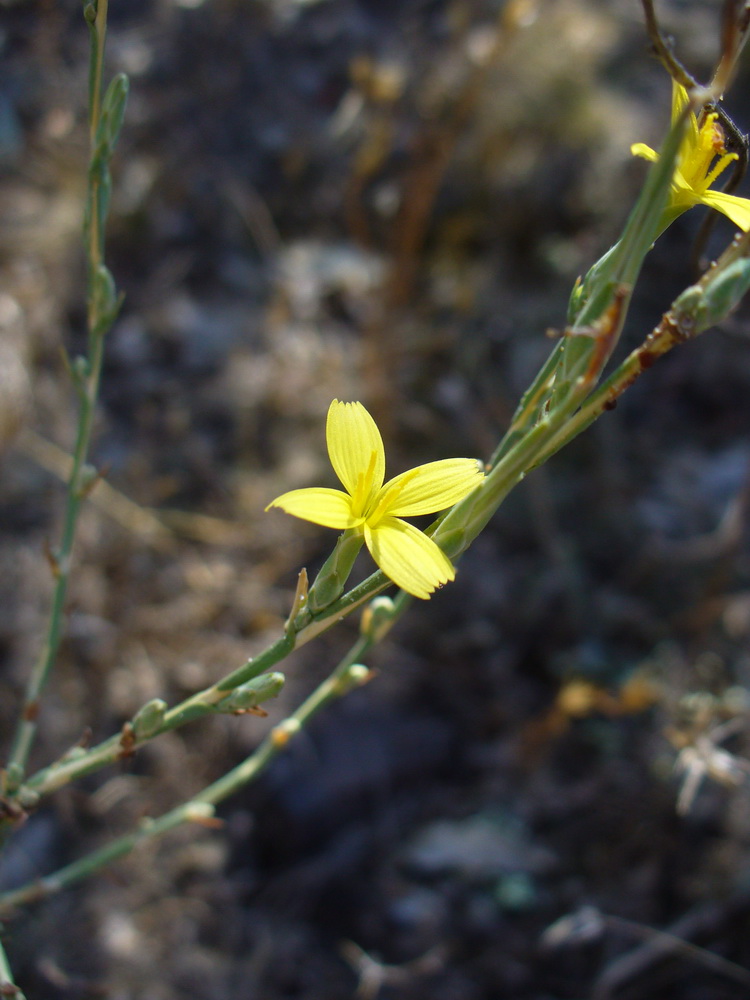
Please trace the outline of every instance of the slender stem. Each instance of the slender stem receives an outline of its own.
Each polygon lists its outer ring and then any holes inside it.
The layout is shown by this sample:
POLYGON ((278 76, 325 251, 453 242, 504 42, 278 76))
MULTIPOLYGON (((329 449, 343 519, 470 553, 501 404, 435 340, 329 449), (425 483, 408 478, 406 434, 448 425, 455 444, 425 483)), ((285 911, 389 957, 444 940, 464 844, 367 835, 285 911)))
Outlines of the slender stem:
MULTIPOLYGON (((76 779, 114 762, 156 736, 211 712, 217 702, 235 687, 261 672, 269 669, 297 648, 331 627, 390 585, 388 578, 380 570, 304 625, 297 634, 289 633, 270 646, 262 653, 212 686, 190 697, 166 713, 162 723, 141 740, 129 738, 124 744, 122 734, 117 734, 95 747, 63 758, 36 773, 25 782, 23 791, 34 796, 46 795, 76 779)), ((564 421, 567 408, 561 406, 553 419, 547 418, 538 424, 506 454, 485 482, 483 490, 477 491, 452 509, 447 519, 440 519, 434 539, 456 557, 464 551, 491 517, 504 498, 527 470, 535 464, 539 454, 564 421), (454 530, 459 538, 457 544, 452 542, 454 530)))
POLYGON ((663 336, 647 341, 631 353, 612 374, 592 395, 589 399, 545 444, 541 451, 536 464, 541 464, 546 461, 591 425, 604 412, 615 407, 619 396, 637 380, 656 358, 667 352, 679 342, 663 336), (644 349, 648 343, 648 352, 644 349))
POLYGON ((25 1000, 25 996, 21 990, 14 983, 11 969, 1 941, 0 939, 0 996, 10 998, 10 1000, 25 1000))
MULTIPOLYGON (((0 896, 0 907, 6 912, 48 896, 86 877, 128 853, 139 844, 189 821, 209 823, 213 820, 213 807, 256 778, 288 746, 291 741, 324 706, 370 678, 369 672, 352 670, 374 643, 371 637, 364 635, 359 637, 333 671, 287 719, 273 728, 252 754, 236 767, 187 802, 171 810, 157 819, 143 821, 137 829, 100 849, 62 868, 52 875, 36 880, 0 896)), ((394 622, 408 603, 408 594, 394 603, 394 622)), ((384 633, 381 628, 378 638, 384 633)))
POLYGON ((290 653, 294 646, 294 636, 285 636, 275 642, 260 654, 212 686, 186 699, 166 713, 160 725, 152 729, 147 737, 139 739, 132 733, 119 733, 86 751, 78 749, 32 775, 24 784, 22 791, 37 796, 46 795, 78 778, 101 769, 105 766, 132 754, 135 749, 162 733, 175 729, 195 719, 215 711, 215 705, 235 688, 249 679, 267 671, 290 653))
POLYGON ((89 70, 89 125, 91 146, 93 147, 97 129, 101 114, 101 82, 103 78, 103 64, 106 38, 108 5, 108 0, 90 0, 85 9, 84 14, 89 22, 91 30, 91 42, 89 70))
MULTIPOLYGON (((504 452, 481 486, 435 522, 428 532, 454 560, 461 555, 485 526, 512 488, 531 470, 544 462, 585 429, 606 410, 612 408, 620 394, 661 355, 686 336, 675 329, 668 312, 662 322, 598 389, 578 409, 579 395, 573 389, 551 413, 543 417, 504 452)), ((291 630, 260 654, 210 687, 192 696, 165 713, 160 725, 151 729, 145 736, 123 742, 122 734, 117 734, 92 749, 64 757, 33 775, 24 785, 22 791, 33 796, 45 795, 80 777, 115 761, 156 736, 215 710, 216 704, 237 686, 273 667, 293 650, 311 640, 369 601, 391 583, 380 570, 318 614, 307 618, 295 632, 291 630)), ((744 244, 737 243, 725 256, 727 261, 744 250, 744 244)))
POLYGON ((489 465, 493 469, 510 449, 533 424, 550 392, 553 384, 556 369, 559 364, 563 346, 563 338, 560 338, 530 386, 524 393, 514 415, 510 426, 490 458, 489 465))
MULTIPOLYGON (((210 687, 189 697, 166 713, 160 725, 152 729, 147 736, 123 743, 122 734, 117 734, 95 747, 63 758, 36 773, 25 782, 22 790, 35 796, 46 795, 72 781, 114 762, 160 734, 183 725, 214 710, 215 704, 235 687, 271 668, 295 649, 318 636, 392 584, 380 570, 321 612, 307 620, 297 633, 288 633, 257 656, 210 687)), ((529 470, 541 462, 540 456, 554 453, 549 443, 565 432, 570 420, 570 411, 578 404, 575 394, 559 404, 555 412, 542 419, 506 452, 481 486, 434 524, 433 538, 453 559, 462 554, 490 519, 510 491, 529 470)))
MULTIPOLYGON (((411 601, 402 590, 395 600, 387 620, 371 633, 360 636, 336 668, 285 721, 275 727, 247 759, 186 803, 82 859, 67 866, 51 876, 38 880, 0 897, 0 906, 5 910, 47 896, 88 875, 132 850, 137 844, 188 821, 211 821, 213 807, 256 778, 325 704, 340 696, 365 678, 354 679, 352 667, 394 625, 411 601)), ((670 310, 659 325, 579 409, 574 393, 551 415, 543 419, 505 453, 485 481, 486 490, 479 489, 451 510, 447 518, 439 520, 433 538, 451 549, 451 530, 458 531, 462 540, 455 554, 463 552, 510 490, 526 471, 543 462, 600 416, 653 362, 690 334, 678 327, 670 310), (460 525, 453 530, 449 519, 456 514, 460 525)), ((287 656, 303 636, 305 642, 389 585, 382 572, 374 574, 297 633, 290 632, 261 654, 207 690, 192 697, 165 714, 164 729, 173 728, 211 710, 213 704, 228 691, 287 656)), ((111 754, 122 755, 121 738, 114 737, 77 760, 61 761, 38 773, 23 787, 25 791, 44 793, 105 764, 111 754)))
MULTIPOLYGON (((11 789, 17 787, 23 776, 36 733, 40 696, 46 684, 59 648, 63 624, 63 612, 69 579, 71 559, 80 507, 93 474, 86 464, 90 446, 103 359, 106 324, 98 306, 99 299, 94 290, 95 278, 103 263, 103 219, 96 209, 101 181, 100 172, 90 171, 88 202, 86 217, 86 244, 88 263, 88 314, 89 358, 74 369, 73 373, 79 397, 79 417, 71 471, 69 479, 60 548, 51 557, 54 576, 54 587, 46 637, 39 655, 31 671, 18 724, 8 759, 8 784, 11 789)), ((99 0, 95 9, 87 8, 92 38, 90 64, 89 122, 93 158, 96 136, 101 116, 102 77, 108 1, 99 0)))

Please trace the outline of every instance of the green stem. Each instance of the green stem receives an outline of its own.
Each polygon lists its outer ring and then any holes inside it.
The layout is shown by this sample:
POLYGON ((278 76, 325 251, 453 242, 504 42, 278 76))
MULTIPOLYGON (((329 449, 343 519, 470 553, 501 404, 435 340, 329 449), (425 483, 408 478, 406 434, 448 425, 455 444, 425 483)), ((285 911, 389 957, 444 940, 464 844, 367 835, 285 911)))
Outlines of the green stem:
POLYGON ((9 1000, 25 1000, 25 996, 21 990, 14 983, 11 969, 4 948, 0 940, 0 996, 9 998, 9 1000))
POLYGON ((324 564, 310 587, 307 602, 307 611, 313 615, 327 607, 342 594, 364 540, 364 535, 361 528, 345 530, 339 537, 333 551, 324 564))
POLYGON ((90 141, 93 148, 97 128, 101 112, 101 82, 103 78, 103 65, 107 26, 108 0, 89 0, 84 6, 84 15, 90 27, 89 95, 89 119, 90 141))
MULTIPOLYGON (((145 819, 137 829, 46 877, 34 881, 0 896, 0 906, 4 913, 48 896, 88 876, 128 853, 145 840, 161 835, 185 822, 210 822, 213 818, 213 807, 256 778, 289 744, 302 729, 324 706, 370 678, 369 672, 355 669, 359 661, 374 643, 370 636, 361 636, 329 676, 312 693, 292 715, 275 727, 248 758, 190 800, 155 820, 145 819)), ((396 602, 396 615, 402 610, 396 602)), ((408 594, 402 604, 408 604, 408 594)))
MULTIPOLYGON (((95 747, 61 759, 33 775, 24 785, 22 791, 33 796, 45 795, 80 777, 112 763, 161 733, 178 727, 212 711, 215 704, 231 690, 261 672, 267 671, 292 651, 326 631, 389 586, 392 582, 379 570, 320 613, 307 620, 297 633, 287 634, 259 655, 212 686, 190 697, 166 713, 161 723, 140 740, 130 740, 124 746, 122 735, 117 734, 95 747)), ((428 531, 452 559, 460 555, 488 522, 505 497, 529 469, 533 467, 548 441, 564 423, 569 411, 577 405, 573 393, 558 406, 555 413, 544 418, 511 448, 486 478, 481 486, 442 517, 428 531)))
POLYGON ((543 406, 549 396, 554 380, 555 371, 560 362, 565 339, 561 338, 551 352, 546 361, 521 399, 508 430, 490 458, 489 465, 493 469, 507 452, 513 447, 539 416, 543 406))
MULTIPOLYGON (((675 327, 674 317, 669 311, 660 324, 578 410, 574 392, 555 411, 538 422, 527 434, 506 452, 479 488, 449 511, 447 516, 438 520, 432 537, 454 557, 462 553, 485 525, 509 491, 527 471, 546 460, 599 417, 655 360, 687 336, 675 327)), ((142 840, 159 835, 184 822, 211 819, 213 807, 256 778, 324 705, 353 687, 352 667, 399 619, 411 600, 402 590, 397 597, 387 620, 371 633, 360 637, 337 667, 289 718, 274 728, 247 759, 191 800, 104 848, 64 868, 54 875, 31 883, 1 897, 0 906, 8 909, 44 897, 90 874, 133 849, 142 840)), ((390 581, 378 571, 297 633, 286 635, 265 652, 206 691, 190 698, 165 715, 165 728, 173 728, 209 710, 216 698, 286 656, 293 648, 327 628, 385 588, 390 581)), ((102 766, 102 759, 92 750, 82 760, 54 765, 32 778, 24 789, 46 792, 78 775, 102 766)), ((99 754, 111 751, 114 738, 98 748, 99 754)))
MULTIPOLYGON (((88 316, 89 358, 73 367, 73 375, 79 397, 79 417, 71 472, 68 484, 62 536, 58 551, 52 556, 55 581, 46 637, 39 655, 31 671, 19 720, 8 759, 7 784, 10 790, 18 786, 25 772, 30 751, 36 734, 40 699, 59 649, 63 623, 63 612, 69 579, 71 558, 81 503, 92 480, 92 471, 86 465, 91 440, 103 358, 106 327, 97 305, 100 300, 94 291, 96 276, 103 263, 103 221, 96 209, 100 179, 92 170, 90 176, 86 222, 88 270, 88 316)), ((96 8, 86 7, 86 14, 91 30, 89 117, 93 161, 96 134, 100 122, 104 47, 106 35, 107 0, 98 0, 96 8)))
POLYGON ((178 728, 195 719, 214 712, 216 704, 241 684, 267 671, 291 652, 295 644, 294 635, 285 635, 257 656, 210 687, 188 698, 167 712, 158 727, 154 727, 147 736, 139 739, 133 733, 121 732, 87 750, 77 748, 69 754, 37 772, 24 783, 20 793, 34 797, 46 795, 85 775, 96 771, 129 755, 140 746, 163 733, 178 728))
MULTIPOLYGON (((513 487, 532 469, 542 463, 593 422, 646 367, 645 356, 651 361, 671 346, 663 332, 659 335, 658 328, 576 412, 579 401, 574 378, 568 397, 509 447, 479 487, 435 522, 428 532, 453 560, 461 555, 485 526, 513 487)), ((260 654, 210 687, 192 696, 165 713, 160 725, 151 729, 147 735, 124 744, 121 733, 86 751, 79 750, 39 771, 24 784, 22 792, 34 797, 48 794, 70 782, 116 761, 161 733, 174 729, 215 710, 215 705, 233 689, 261 673, 269 670, 295 649, 316 637, 362 606, 391 584, 389 579, 380 570, 318 614, 307 618, 297 632, 290 631, 260 654)))

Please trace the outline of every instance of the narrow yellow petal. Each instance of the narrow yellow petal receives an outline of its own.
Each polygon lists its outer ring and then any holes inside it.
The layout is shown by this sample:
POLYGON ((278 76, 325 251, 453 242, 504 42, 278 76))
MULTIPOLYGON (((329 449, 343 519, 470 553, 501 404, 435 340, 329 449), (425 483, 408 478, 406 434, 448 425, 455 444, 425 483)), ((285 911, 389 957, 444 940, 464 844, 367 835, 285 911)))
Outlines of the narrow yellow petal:
POLYGON ((277 507, 294 516, 327 527, 342 530, 356 526, 361 523, 362 518, 355 518, 352 513, 351 501, 348 495, 338 490, 323 488, 307 488, 290 491, 276 498, 266 509, 277 507))
POLYGON ((413 516, 433 513, 446 509, 459 501, 481 483, 483 476, 479 463, 472 459, 448 459, 425 464, 401 475, 386 483, 381 492, 393 494, 393 500, 382 513, 398 517, 413 516))
POLYGON ((370 477, 366 499, 372 497, 382 486, 385 470, 385 454, 381 435, 372 417, 360 402, 347 403, 334 400, 331 404, 328 412, 326 435, 329 457, 336 474, 350 495, 354 494, 362 477, 370 477))
POLYGON ((645 143, 635 143, 630 146, 630 151, 633 156, 637 156, 645 159, 651 162, 656 162, 658 159, 658 153, 645 143))
POLYGON ((375 528, 364 525, 365 542, 373 558, 387 576, 402 589, 418 598, 427 599, 436 588, 455 578, 455 570, 445 553, 425 534, 406 522, 394 517, 387 517, 375 528))
POLYGON ((688 192, 692 195, 695 195, 695 189, 688 181, 682 172, 680 168, 676 168, 672 180, 673 195, 678 196, 682 193, 688 192))
POLYGON ((750 231, 750 199, 745 198, 718 191, 708 190, 701 195, 700 202, 717 210, 725 215, 738 227, 745 232, 750 231))

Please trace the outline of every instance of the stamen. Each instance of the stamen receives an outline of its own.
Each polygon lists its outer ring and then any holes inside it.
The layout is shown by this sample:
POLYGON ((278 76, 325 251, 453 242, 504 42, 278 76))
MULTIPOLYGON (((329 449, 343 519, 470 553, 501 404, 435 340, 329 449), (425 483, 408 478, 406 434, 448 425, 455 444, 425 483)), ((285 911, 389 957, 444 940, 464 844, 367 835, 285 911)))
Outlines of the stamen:
POLYGON ((731 161, 738 159, 738 153, 727 153, 725 156, 721 157, 711 172, 706 177, 704 190, 707 190, 727 167, 731 161))

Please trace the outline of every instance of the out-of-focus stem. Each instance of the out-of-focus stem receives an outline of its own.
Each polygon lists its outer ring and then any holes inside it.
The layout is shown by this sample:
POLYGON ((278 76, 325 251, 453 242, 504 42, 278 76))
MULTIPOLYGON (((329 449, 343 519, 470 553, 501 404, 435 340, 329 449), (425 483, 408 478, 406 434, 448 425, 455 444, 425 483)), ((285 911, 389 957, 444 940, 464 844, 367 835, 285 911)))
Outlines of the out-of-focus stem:
POLYGON ((12 973, 1 940, 0 943, 0 996, 9 998, 9 1000, 25 1000, 25 994, 14 984, 12 973))
MULTIPOLYGON (((63 622, 63 611, 70 572, 70 565, 80 507, 87 490, 93 483, 93 472, 86 465, 91 439, 103 359, 105 326, 97 304, 100 300, 94 289, 97 272, 103 264, 103 221, 97 211, 99 173, 90 170, 86 232, 86 246, 88 261, 88 325, 89 357, 72 370, 79 399, 79 417, 71 473, 69 477, 63 527, 59 549, 50 556, 55 580, 47 631, 43 646, 31 672, 7 766, 7 784, 10 789, 17 787, 23 777, 37 728, 40 695, 45 686, 59 648, 63 622)), ((91 28, 89 115, 92 158, 95 154, 95 142, 101 116, 103 59, 106 34, 107 0, 99 0, 96 5, 90 4, 84 9, 91 28)))

